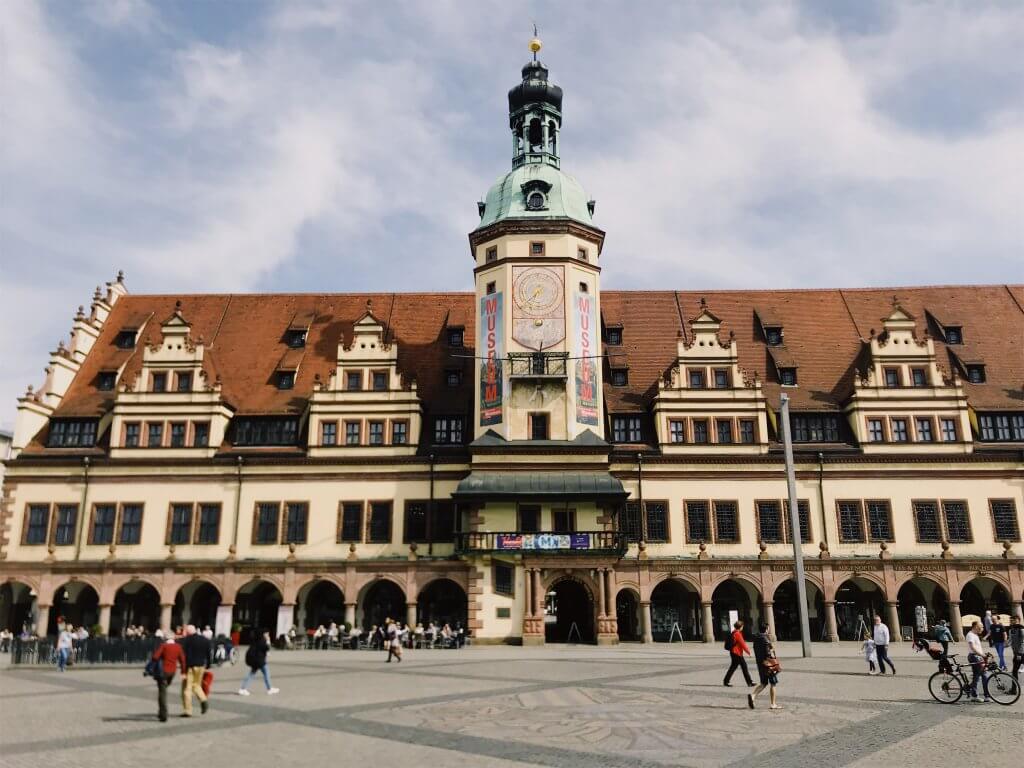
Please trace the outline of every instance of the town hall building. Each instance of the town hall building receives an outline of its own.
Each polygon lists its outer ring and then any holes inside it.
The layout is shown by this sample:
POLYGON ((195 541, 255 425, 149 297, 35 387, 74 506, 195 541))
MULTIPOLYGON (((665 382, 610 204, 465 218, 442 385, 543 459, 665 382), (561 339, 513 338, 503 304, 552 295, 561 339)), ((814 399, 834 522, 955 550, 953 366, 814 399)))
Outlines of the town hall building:
POLYGON ((508 97, 512 163, 479 204, 479 225, 469 235, 473 293, 275 294, 133 295, 120 274, 73 315, 70 338, 51 353, 42 384, 22 396, 0 498, 0 625, 52 634, 60 618, 117 635, 128 625, 210 624, 226 634, 234 624, 280 632, 336 621, 369 627, 388 618, 464 626, 477 643, 713 641, 737 618, 766 621, 781 640, 799 637, 792 539, 802 541, 813 639, 851 639, 877 614, 900 636, 989 611, 1020 614, 1024 593, 1024 285, 869 289, 624 291, 601 287, 604 232, 597 224, 595 202, 561 166, 563 94, 535 53, 508 97), (790 526, 780 420, 781 395, 788 394, 796 465, 799 531, 790 526))

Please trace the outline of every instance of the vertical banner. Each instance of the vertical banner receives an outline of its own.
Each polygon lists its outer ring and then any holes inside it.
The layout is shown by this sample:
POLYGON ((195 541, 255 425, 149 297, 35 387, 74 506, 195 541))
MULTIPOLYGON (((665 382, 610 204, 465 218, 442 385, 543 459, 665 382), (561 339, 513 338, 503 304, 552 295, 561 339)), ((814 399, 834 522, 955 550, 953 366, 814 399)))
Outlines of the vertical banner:
POLYGON ((590 294, 577 291, 574 296, 575 326, 575 348, 576 418, 577 423, 598 426, 598 381, 597 370, 599 349, 597 323, 596 306, 594 299, 590 294))
POLYGON ((503 316, 503 294, 499 292, 480 297, 480 304, 477 351, 482 358, 480 362, 480 425, 484 426, 502 423, 503 382, 502 369, 503 316))

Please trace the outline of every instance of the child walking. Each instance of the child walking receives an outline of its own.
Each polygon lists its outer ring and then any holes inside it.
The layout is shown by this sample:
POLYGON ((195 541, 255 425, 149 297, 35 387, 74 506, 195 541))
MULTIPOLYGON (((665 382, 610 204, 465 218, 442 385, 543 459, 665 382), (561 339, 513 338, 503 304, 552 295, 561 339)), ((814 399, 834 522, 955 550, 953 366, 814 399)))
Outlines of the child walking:
POLYGON ((869 635, 865 634, 863 638, 862 651, 863 655, 869 666, 869 674, 874 675, 878 674, 876 669, 877 655, 875 648, 875 644, 873 640, 869 635))

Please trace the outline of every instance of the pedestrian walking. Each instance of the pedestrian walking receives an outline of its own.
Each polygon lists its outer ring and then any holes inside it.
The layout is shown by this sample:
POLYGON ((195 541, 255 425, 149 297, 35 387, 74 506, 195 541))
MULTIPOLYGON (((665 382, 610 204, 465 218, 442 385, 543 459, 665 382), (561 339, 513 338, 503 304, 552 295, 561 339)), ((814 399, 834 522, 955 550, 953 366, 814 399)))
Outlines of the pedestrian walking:
POLYGON ((73 647, 73 639, 72 634, 67 625, 63 625, 60 630, 58 637, 56 646, 58 667, 61 672, 66 671, 67 663, 73 647))
POLYGON ((989 630, 989 638, 990 646, 994 648, 998 657, 999 667, 1002 671, 1006 671, 1005 653, 1006 637, 1006 628, 1002 623, 999 615, 995 615, 992 620, 989 630))
POLYGON ((756 698, 767 688, 769 692, 771 710, 778 710, 782 708, 777 702, 777 696, 778 674, 781 667, 776 657, 773 643, 769 633, 768 624, 761 622, 759 633, 755 634, 753 638, 753 644, 754 656, 759 675, 759 683, 748 696, 748 707, 754 710, 756 698))
MULTIPOLYGON (((981 642, 981 636, 983 632, 983 624, 975 620, 965 638, 968 648, 968 654, 967 659, 972 669, 972 679, 968 690, 970 703, 983 703, 977 692, 979 680, 984 688, 986 673, 985 655, 981 642)), ((984 692, 984 704, 991 701, 986 689, 984 692)))
POLYGON ((935 640, 940 643, 942 647, 944 657, 948 655, 949 646, 953 641, 952 633, 946 620, 940 620, 935 629, 935 640))
POLYGON ((385 642, 388 652, 387 663, 391 663, 392 655, 396 658, 399 663, 401 662, 401 649, 400 634, 398 624, 389 618, 386 623, 385 638, 385 642))
MULTIPOLYGON (((986 610, 982 622, 984 630, 983 638, 989 637, 990 629, 993 621, 992 612, 991 610, 986 610)), ((991 639, 989 643, 991 646, 991 639)))
POLYGON ((1021 667, 1024 662, 1024 626, 1019 615, 1016 614, 1012 617, 1010 626, 1008 630, 1008 638, 1013 660, 1012 674, 1019 680, 1019 675, 1021 667))
POLYGON ((253 641, 246 654, 245 662, 249 668, 237 694, 244 696, 250 695, 248 687, 253 677, 258 673, 262 674, 268 696, 279 693, 279 688, 272 687, 267 659, 270 647, 270 636, 269 631, 262 631, 253 641))
POLYGON ((750 650, 745 642, 742 631, 744 624, 742 620, 737 620, 733 626, 733 630, 727 637, 725 641, 725 649, 730 653, 730 665, 723 682, 724 687, 731 687, 731 679, 736 669, 741 669, 745 680, 749 688, 755 685, 751 678, 744 655, 750 655, 750 650))
POLYGON ((184 675, 187 668, 184 651, 175 641, 173 636, 170 635, 157 647, 152 656, 161 666, 162 675, 156 678, 158 689, 158 717, 161 722, 166 722, 168 717, 167 706, 167 689, 173 680, 174 675, 179 667, 184 675))
POLYGON ((876 669, 877 655, 874 641, 871 636, 865 633, 863 637, 862 649, 861 650, 869 666, 869 675, 874 675, 878 674, 876 669))
POLYGON ((887 625, 882 622, 880 616, 876 615, 874 619, 873 637, 879 670, 880 675, 885 675, 885 664, 888 663, 894 676, 896 673, 894 665, 888 655, 888 648, 890 641, 890 634, 887 625))
POLYGON ((206 671, 211 666, 212 658, 212 643, 203 634, 197 633, 195 625, 189 624, 184 629, 185 636, 180 644, 185 656, 186 668, 182 677, 182 700, 183 710, 182 717, 192 717, 192 701, 193 695, 200 700, 201 713, 205 715, 208 710, 208 696, 202 687, 203 677, 206 671))

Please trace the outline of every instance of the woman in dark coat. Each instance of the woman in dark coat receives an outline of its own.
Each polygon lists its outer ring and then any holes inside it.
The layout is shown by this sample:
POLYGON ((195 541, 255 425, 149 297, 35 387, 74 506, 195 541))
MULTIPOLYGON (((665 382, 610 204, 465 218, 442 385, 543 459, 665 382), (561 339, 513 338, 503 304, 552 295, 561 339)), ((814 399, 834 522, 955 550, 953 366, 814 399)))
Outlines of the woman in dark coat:
POLYGON ((769 632, 769 626, 765 623, 761 623, 760 632, 754 635, 753 640, 754 655, 760 681, 759 685, 748 696, 748 707, 754 710, 756 697, 768 687, 770 698, 770 709, 775 710, 781 709, 776 700, 776 689, 778 682, 777 672, 771 670, 766 666, 765 661, 775 659, 774 647, 769 632))
POLYGON ((261 671, 268 694, 272 695, 278 693, 280 689, 272 687, 267 661, 270 645, 270 637, 269 632, 263 631, 258 637, 254 639, 246 654, 245 661, 249 669, 242 683, 238 693, 244 696, 249 696, 248 686, 252 678, 261 671))

